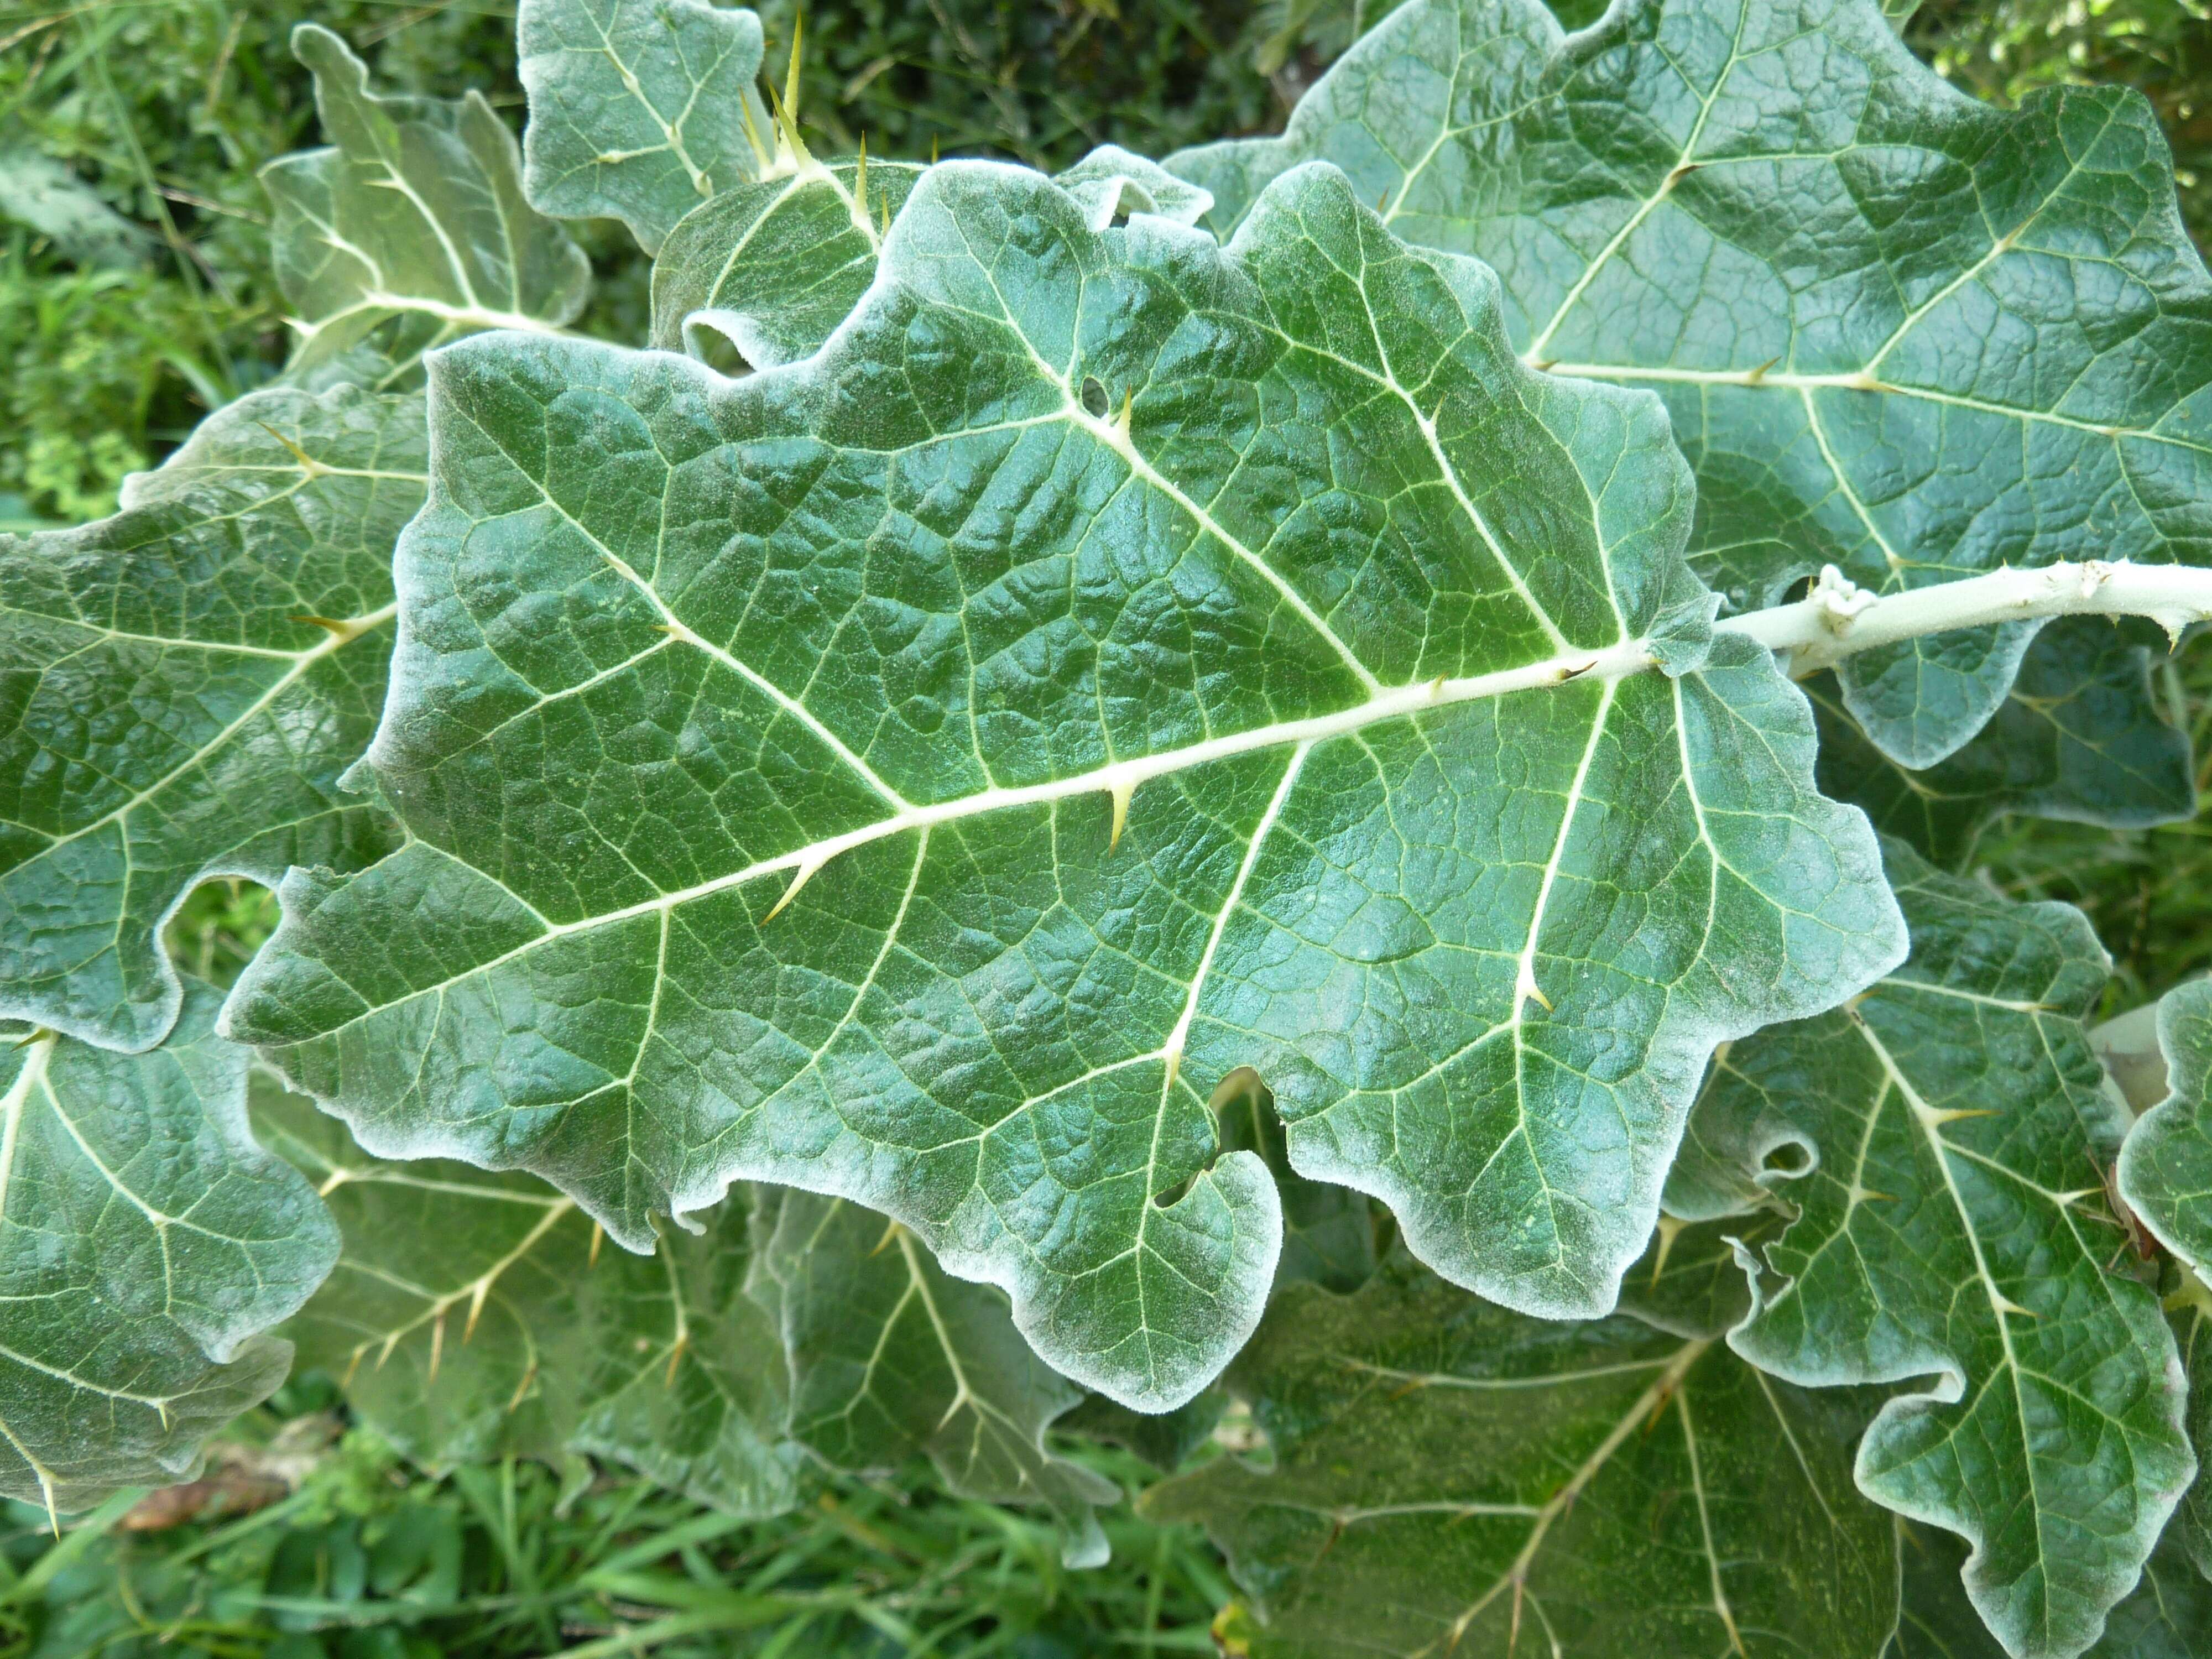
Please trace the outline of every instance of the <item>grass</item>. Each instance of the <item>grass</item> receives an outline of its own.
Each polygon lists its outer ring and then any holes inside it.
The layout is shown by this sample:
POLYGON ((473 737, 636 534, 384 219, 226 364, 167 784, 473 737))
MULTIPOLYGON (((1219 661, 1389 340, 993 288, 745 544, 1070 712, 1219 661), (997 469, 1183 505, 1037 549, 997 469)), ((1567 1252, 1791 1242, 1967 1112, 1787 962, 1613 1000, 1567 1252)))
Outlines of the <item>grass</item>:
MULTIPOLYGON (((366 1431, 356 1429, 331 1443, 296 1492, 247 1515, 154 1531, 132 1529, 127 1493, 51 1537, 43 1513, 13 1504, 0 1516, 0 1654, 20 1659, 492 1659, 562 1652, 574 1659, 651 1653, 670 1659, 729 1656, 1018 1656, 1021 1659, 1212 1652, 1206 1624, 1230 1592, 1219 1560, 1192 1529, 1147 1527, 1122 1511, 1105 1521, 1116 1565, 1101 1572, 1063 1569, 1051 1526, 1014 1510, 944 1497, 927 1479, 831 1484, 793 1516, 754 1523, 702 1509, 637 1478, 508 1462, 424 1479, 366 1431)), ((240 1426, 261 1448, 303 1425, 335 1432, 326 1382, 295 1382, 240 1426)), ((1128 1480, 1138 1472, 1127 1458, 1086 1453, 1105 1473, 1128 1480)))

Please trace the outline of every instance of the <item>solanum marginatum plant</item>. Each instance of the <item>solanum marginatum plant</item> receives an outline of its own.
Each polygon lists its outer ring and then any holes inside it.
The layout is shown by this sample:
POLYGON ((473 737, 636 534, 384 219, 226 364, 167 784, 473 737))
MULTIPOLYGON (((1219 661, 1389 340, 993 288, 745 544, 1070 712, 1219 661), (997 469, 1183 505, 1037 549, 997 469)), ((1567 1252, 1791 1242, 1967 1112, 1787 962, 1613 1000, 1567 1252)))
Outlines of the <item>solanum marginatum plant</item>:
POLYGON ((272 168, 280 259, 303 330, 292 385, 226 410, 104 524, 0 545, 0 638, 30 666, 1 713, 0 1010, 25 1022, 0 1147, 0 1255, 14 1285, 52 1269, 40 1243, 126 1200, 169 1251, 202 1185, 236 1212, 162 1331, 159 1409, 122 1416, 95 1317, 0 1373, 9 1490, 64 1505, 185 1468, 221 1415, 275 1386, 288 1340, 412 1457, 611 1457, 738 1513, 772 1513, 827 1477, 926 1454, 958 1491, 1051 1507, 1073 1563, 1097 1560, 1111 1489, 1071 1447, 1091 1432, 1182 1455, 1228 1392, 1271 1442, 1266 1466, 1224 1451, 1143 1500, 1210 1527, 1231 1559, 1255 1652, 1833 1653, 2199 1651, 2208 1424, 2203 1011, 2178 988, 2165 1016, 2171 1094, 2135 1124, 2087 1033, 2106 960, 2077 912, 2007 900, 1960 870, 2001 812, 2142 824, 2194 811, 2188 744, 2151 696, 2151 659, 2211 615, 2212 288, 2174 213, 2170 163, 2140 100, 2069 89, 2005 114, 1963 101, 1909 56, 1873 1, 1626 0, 1573 36, 1529 0, 1411 0, 1314 87, 1284 134, 1152 161, 1107 147, 1054 178, 987 160, 816 156, 786 91, 762 94, 757 21, 692 0, 526 0, 518 22, 530 119, 519 148, 485 106, 380 98, 335 39, 303 33, 336 147, 272 168), (221 1007, 166 965, 158 930, 191 884, 218 873, 273 882, 283 921, 221 1007), (619 216, 656 258, 649 341, 586 339, 570 215, 619 216), (200 1149, 152 1188, 96 1139, 137 1111, 200 1149))

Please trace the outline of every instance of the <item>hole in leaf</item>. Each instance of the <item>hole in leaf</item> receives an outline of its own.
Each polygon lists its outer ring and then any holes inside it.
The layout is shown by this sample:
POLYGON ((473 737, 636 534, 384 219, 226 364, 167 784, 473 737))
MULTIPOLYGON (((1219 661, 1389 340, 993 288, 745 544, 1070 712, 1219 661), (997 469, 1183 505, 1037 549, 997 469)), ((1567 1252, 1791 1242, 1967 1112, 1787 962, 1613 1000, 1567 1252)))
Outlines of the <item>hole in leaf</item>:
POLYGON ((733 341, 718 328, 688 319, 684 325, 684 337, 690 356, 717 373, 730 378, 742 378, 752 373, 754 369, 733 341))
POLYGON ((1771 1149, 1763 1157, 1761 1166, 1764 1172, 1794 1176, 1808 1173, 1813 1166, 1813 1158, 1808 1150, 1796 1141, 1786 1141, 1771 1149))
POLYGON ((1082 406, 1093 418, 1104 419, 1109 412, 1110 403, 1104 386, 1096 377, 1085 376, 1081 383, 1079 392, 1082 406))
POLYGON ((202 882, 187 894, 173 914, 164 931, 164 944, 173 962, 183 972, 228 988, 236 979, 276 925, 281 914, 273 891, 243 878, 221 878, 202 882))

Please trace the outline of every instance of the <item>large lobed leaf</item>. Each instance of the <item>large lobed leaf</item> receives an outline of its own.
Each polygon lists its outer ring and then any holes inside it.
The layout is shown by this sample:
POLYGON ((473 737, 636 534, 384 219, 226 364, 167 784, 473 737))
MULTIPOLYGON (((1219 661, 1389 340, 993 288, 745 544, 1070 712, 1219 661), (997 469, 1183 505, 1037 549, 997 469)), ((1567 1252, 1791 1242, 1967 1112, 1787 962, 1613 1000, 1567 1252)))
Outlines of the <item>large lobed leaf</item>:
POLYGON ((2169 1095, 2134 1124, 2120 1152, 2115 1180, 2125 1201, 2165 1245, 2204 1279, 2212 1282, 2212 981, 2197 981, 2174 990, 2160 1002, 2157 1017, 2159 1045, 2166 1060, 2169 1095))
POLYGON ((140 1050, 159 1042, 176 1018, 181 988, 158 939, 163 922, 195 883, 223 873, 273 884, 294 864, 350 868, 383 855, 398 840, 387 815, 338 787, 339 775, 365 750, 381 708, 392 634, 392 544, 425 495, 424 418, 421 398, 365 394, 345 387, 319 397, 280 389, 254 394, 211 416, 161 469, 128 480, 118 515, 79 529, 0 539, 0 1017, 24 1018, 103 1046, 140 1050))
POLYGON ((254 1115, 262 1139, 317 1182, 343 1241, 330 1279, 287 1328, 303 1368, 319 1368, 340 1382, 354 1410, 407 1455, 433 1468, 514 1455, 552 1459, 580 1451, 620 1461, 702 1501, 739 1514, 766 1516, 790 1508, 799 1494, 799 1457, 784 1437, 783 1359, 776 1331, 744 1291, 750 1207, 741 1194, 708 1216, 703 1233, 664 1237, 653 1257, 599 1249, 593 1225, 572 1202, 528 1176, 494 1174, 445 1161, 392 1164, 362 1154, 337 1122, 264 1077, 255 1079, 254 1115))
POLYGON ((1401 1259, 1348 1298, 1303 1285, 1286 1290, 1227 1376, 1267 1434, 1274 1465, 1265 1472, 1227 1457, 1150 1490, 1141 1505, 1154 1519, 1204 1521, 1267 1618, 1250 1650, 1256 1656, 1562 1653, 1584 1659, 1699 1653, 1764 1659, 1878 1659, 1898 1613, 1895 1544, 1889 1520, 1851 1490, 1850 1447, 1872 1402, 1769 1380, 1729 1352, 1714 1328, 1678 1335, 1623 1316, 1586 1325, 1535 1322, 1469 1297, 1401 1259))
POLYGON ((289 877, 284 927, 235 992, 228 1020, 383 1156, 451 1156, 547 1175, 631 1247, 746 1178, 850 1197, 905 1222, 958 1274, 1000 1284, 1036 1351, 1062 1373, 1153 1411, 1190 1397, 1255 1326, 1279 1245, 1279 1200, 1258 1157, 1216 1152, 1207 1094, 1241 1065, 1272 1088, 1297 1170, 1382 1197, 1423 1258, 1483 1294, 1550 1316, 1602 1313, 1644 1241, 1697 1078, 1714 1042, 1831 1004, 1897 959, 1905 941, 1864 822, 1813 791, 1809 714, 1759 647, 1707 634, 1709 605, 1682 565, 1688 482, 1654 399, 1521 368, 1480 266, 1398 244, 1329 168, 1278 180, 1227 249, 1153 215, 1097 231, 1084 204, 1032 173, 967 162, 931 169, 892 228, 870 296, 816 358, 728 383, 673 356, 509 336, 459 343, 432 364, 434 496, 399 548, 403 629, 374 772, 417 839, 361 878, 289 877))
MULTIPOLYGON (((1510 336, 1532 363, 1660 390, 1698 478, 1693 561, 1739 604, 1762 604, 1829 562, 1867 588, 1894 592, 1997 567, 2086 558, 2212 559, 2212 285, 2179 219, 2170 157, 2149 104, 2120 88, 2051 89, 2004 113, 1962 97, 1914 58, 1869 0, 1626 0, 1587 31, 1565 36, 1540 0, 1413 0, 1359 42, 1304 98, 1282 138, 1218 143, 1170 157, 1169 167, 1213 191, 1218 228, 1237 225, 1269 179, 1311 159, 1333 161, 1410 240, 1482 257, 1500 273, 1510 336)), ((1841 670, 1844 701, 1881 749, 1914 768, 1931 765, 1966 741, 1999 705, 2034 629, 2021 624, 1932 637, 1853 657, 1841 670)))
MULTIPOLYGON (((1966 1548, 1950 1535, 1927 1528, 1901 1525, 1902 1607, 1897 1636, 1883 1659, 2006 1659, 2006 1650, 1990 1635, 1960 1589, 1960 1571, 1966 1548)), ((2138 1587, 2112 1611, 2104 1636, 2089 1650, 2086 1659, 2212 1659, 2212 1585, 2194 1571, 2171 1529, 2148 1563, 2138 1587)))
POLYGON ((1934 1387, 1893 1398, 1869 1431, 1856 1464, 1860 1488, 1899 1513, 1950 1528, 1972 1542, 1964 1583, 1975 1608, 2014 1655, 2075 1655, 2096 1641, 2109 1609, 2130 1592, 2196 1468, 2183 1424, 2185 1383, 2173 1337, 2148 1286, 2112 1271, 2126 1239, 2106 1209, 2102 1172, 2117 1150, 2121 1126, 2081 1021, 2106 978, 2106 960, 2081 914, 2060 904, 2012 904, 1893 845, 1889 867, 1914 938, 1909 961, 1843 1010, 1762 1032, 1732 1046, 1697 1108, 1693 1133, 1704 1156, 1679 1168, 1668 1201, 1687 1214, 1724 1207, 1736 1194, 1708 1178, 1708 1158, 1785 1192, 1797 1215, 1781 1238, 1763 1247, 1759 1305, 1729 1340, 1761 1370, 1802 1384, 1881 1383, 1933 1376, 1934 1387))
POLYGON ((2166 1097, 2134 1123, 2121 1150, 2114 1174, 2117 1189, 2135 1216, 2175 1256, 2167 1303, 2191 1383, 2189 1425, 2202 1468, 2174 1524, 2180 1546, 2208 1578, 2212 1578, 2212 981, 2199 980, 2174 989, 2156 1006, 2157 1041, 2166 1063, 2166 1097))
POLYGON ((327 148, 294 153, 268 164, 261 176, 275 206, 271 247, 276 277, 302 335, 288 373, 307 383, 361 374, 364 351, 375 357, 377 386, 403 385, 416 374, 422 353, 468 332, 488 328, 556 330, 581 311, 591 280, 586 258, 561 227, 533 209, 525 197, 520 158, 513 137, 478 92, 458 100, 375 94, 369 88, 367 68, 333 33, 304 23, 293 32, 293 51, 312 72, 327 148))
POLYGON ((195 981, 163 1042, 140 1054, 118 1054, 50 1031, 0 1030, 0 1492, 58 1510, 81 1510, 119 1488, 190 1479, 207 1437, 276 1388, 289 1369, 290 1345, 264 1334, 301 1306, 331 1268, 337 1243, 330 1218, 298 1174, 255 1146, 246 1128, 246 1053, 212 1034, 219 994, 195 981))
POLYGON ((557 217, 620 217, 649 253, 657 252, 674 223, 695 207, 757 178, 768 117, 753 87, 763 50, 760 20, 750 10, 721 9, 703 0, 523 0, 517 16, 520 72, 531 111, 525 137, 526 185, 532 205, 557 217))

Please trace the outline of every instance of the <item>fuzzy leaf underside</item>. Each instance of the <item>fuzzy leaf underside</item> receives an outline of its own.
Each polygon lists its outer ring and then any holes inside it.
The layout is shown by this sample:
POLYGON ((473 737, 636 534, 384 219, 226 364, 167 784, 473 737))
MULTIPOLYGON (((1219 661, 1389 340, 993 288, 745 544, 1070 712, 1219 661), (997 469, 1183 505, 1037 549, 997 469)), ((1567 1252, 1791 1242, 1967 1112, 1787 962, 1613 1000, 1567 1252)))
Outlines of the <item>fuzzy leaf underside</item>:
POLYGON ((751 181, 759 169, 756 149, 773 131, 754 85, 763 52, 761 24, 750 10, 725 9, 702 0, 524 0, 517 18, 520 73, 530 108, 525 136, 525 186, 532 206, 554 217, 619 217, 648 253, 656 252, 675 222, 703 201, 751 181))
POLYGON ((118 1054, 54 1033, 0 1030, 0 1492, 53 1510, 83 1510, 119 1488, 191 1479, 207 1437, 270 1393, 286 1376, 290 1345, 265 1334, 302 1304, 331 1268, 337 1242, 328 1215, 297 1173, 254 1146, 246 1121, 246 1052, 212 1035, 219 994, 194 981, 164 1043, 141 1054, 118 1054))
POLYGON ((1048 1504, 1059 1521, 1066 1562, 1075 1568, 1103 1565, 1109 1549, 1093 1509, 1119 1501, 1115 1485, 1046 1449, 1043 1434, 1085 1396, 1036 1358, 1013 1325, 1004 1298, 996 1290, 951 1279, 903 1228, 846 1200, 775 1188, 761 1188, 750 1285, 779 1327, 791 1370, 790 1429, 794 1437, 835 1468, 851 1473, 892 1472, 916 1454, 927 1454, 950 1491, 973 1499, 1048 1504))
MULTIPOLYGON (((840 162, 824 167, 809 160, 794 174, 727 191, 691 212, 668 238, 653 272, 651 344, 710 360, 707 335, 719 336, 755 370, 795 362, 819 349, 874 280, 882 240, 923 169, 909 164, 840 162)), ((1141 156, 1104 144, 1055 179, 1079 203, 1094 232, 1133 212, 1148 213, 1182 224, 1194 223, 1211 206, 1211 197, 1141 156)))
MULTIPOLYGON (((1567 37, 1539 0, 1413 0, 1356 45, 1304 98, 1282 138, 1218 143, 1170 157, 1169 167, 1214 192, 1213 223, 1226 233, 1272 176, 1310 159, 1334 161, 1409 240, 1483 258, 1500 273, 1511 336, 1532 362, 1660 391, 1698 479, 1692 562, 1737 605, 1759 605, 1829 562, 1865 587, 1891 592, 2004 566, 2101 557, 2212 562, 2212 285, 2179 221, 2170 155, 2148 102, 2121 88, 2051 89, 2005 112, 1966 100, 1912 57, 1869 0, 1636 0, 1567 37)), ((2022 625, 1942 635, 1852 657, 1841 670, 1845 702, 1882 750, 1912 767, 1931 766, 1970 738, 1999 705, 2034 629, 2022 625)))
POLYGON ((2201 1280, 2212 1282, 2212 981, 2198 980, 2170 992, 2159 1006, 2158 1039, 2166 1061, 2169 1097, 2136 1121, 2120 1152, 2116 1180, 2124 1200, 2166 1247, 2194 1270, 2201 1280))
POLYGON ((307 383, 346 370, 370 346, 382 361, 378 388, 416 380, 424 352, 478 329, 502 327, 555 330, 580 313, 590 283, 589 262, 563 228, 533 209, 525 198, 520 153, 511 134, 479 93, 460 100, 379 95, 369 90, 366 66, 330 31, 303 23, 293 32, 294 53, 313 71, 324 134, 331 146, 279 157, 260 174, 274 205, 271 252, 277 281, 302 333, 287 374, 307 383))
MULTIPOLYGON (((1692 1141, 1784 1194, 1798 1215, 1762 1255, 1772 1277, 1729 1343, 1760 1369, 1806 1385, 1891 1382, 1934 1376, 1934 1388, 1893 1398, 1869 1429, 1857 1462, 1861 1490, 1900 1514, 1952 1528, 1976 1545, 1965 1583, 1976 1608, 2013 1654, 2074 1656, 2095 1642, 2108 1608, 2128 1594, 2195 1468, 2182 1425, 2184 1382, 2172 1336, 2148 1286, 2106 1268, 2124 1248, 2106 1203, 2102 1176, 2120 1129, 2081 1019, 2106 981, 2107 962, 2081 914, 2062 904, 2014 905, 1892 844, 1888 866, 1914 937, 1912 957, 1844 1010, 1767 1030, 1730 1047, 1693 1115, 1692 1141)), ((1668 1190, 1669 1205, 1692 1212, 1712 1203, 1686 1164, 1668 1190)))
POLYGON ((1042 1358, 1127 1404, 1165 1410, 1200 1389, 1255 1325, 1281 1237, 1278 1197, 1258 1157, 1217 1152, 1208 1094, 1248 1064, 1273 1091, 1296 1170, 1383 1198, 1424 1259, 1486 1295, 1547 1315, 1602 1313, 1650 1231, 1662 1174, 1712 1043, 1847 994, 1902 955, 1903 936, 1864 820, 1814 793, 1810 713, 1759 647, 1706 633, 1708 609, 1680 561, 1688 481, 1651 398, 1520 369, 1498 331, 1495 283, 1480 266, 1398 244, 1328 167, 1280 179, 1230 248, 1151 215, 1097 233, 1079 202, 1037 175, 988 163, 931 168, 894 224, 870 298, 818 357, 730 383, 669 355, 506 336, 456 344, 432 365, 434 498, 400 544, 401 637, 374 771, 416 840, 361 878, 289 877, 283 928, 236 990, 228 1018, 383 1156, 453 1156, 550 1177, 630 1246, 744 1178, 844 1195, 906 1223, 960 1276, 999 1283, 1042 1358), (1613 651, 1679 672, 1580 672, 1613 651))
POLYGON ((120 514, 79 529, 0 539, 0 1018, 23 1018, 106 1047, 141 1050, 160 1041, 177 1015, 180 985, 158 937, 167 915, 197 882, 222 873, 275 884, 290 864, 357 868, 398 844, 390 818, 337 784, 376 728, 393 635, 390 547, 423 499, 426 465, 422 401, 341 389, 319 398, 285 389, 258 392, 211 416, 161 469, 129 480, 120 514))
POLYGON ((2186 820, 2196 813, 2196 784, 2189 737, 2163 717, 2152 688, 2150 648, 2103 617, 2062 618, 2039 634, 2029 648, 2005 701, 1988 725, 1957 752, 1926 770, 1905 768, 1869 742, 1844 711, 1832 676, 1820 676, 1808 687, 1820 732, 1819 778, 1824 791, 1866 809, 1877 829, 1900 837, 1941 866, 1956 869, 1966 859, 1982 827, 2003 812, 2132 829, 2186 820))
POLYGON ((1149 1490, 1141 1508, 1155 1520, 1204 1522, 1267 1617, 1250 1650, 1255 1656, 1561 1653, 1587 1659, 1726 1653, 1753 1659, 1877 1659, 1892 1632, 1898 1599, 1891 1522, 1851 1489, 1851 1443, 1873 1404, 1860 1395, 1800 1389, 1760 1376, 1713 1338, 1671 1335, 1623 1316, 1581 1325, 1535 1322, 1477 1301, 1400 1258, 1352 1297, 1292 1285, 1227 1374, 1272 1443, 1275 1467, 1264 1474, 1228 1456, 1149 1490))
POLYGON ((339 1382, 353 1410, 409 1457, 433 1469, 519 1455, 550 1461, 580 1451, 620 1462, 702 1502, 754 1517, 781 1513, 799 1499, 800 1457, 783 1439, 784 1367, 775 1329, 744 1291, 750 1209, 742 1191, 707 1217, 701 1237, 672 1231, 650 1257, 596 1246, 592 1223, 570 1201, 534 1178, 435 1160, 396 1164, 362 1154, 339 1124, 263 1074, 254 1078, 254 1115, 260 1138, 319 1187, 343 1241, 325 1285, 287 1327, 301 1369, 320 1369, 339 1382))

